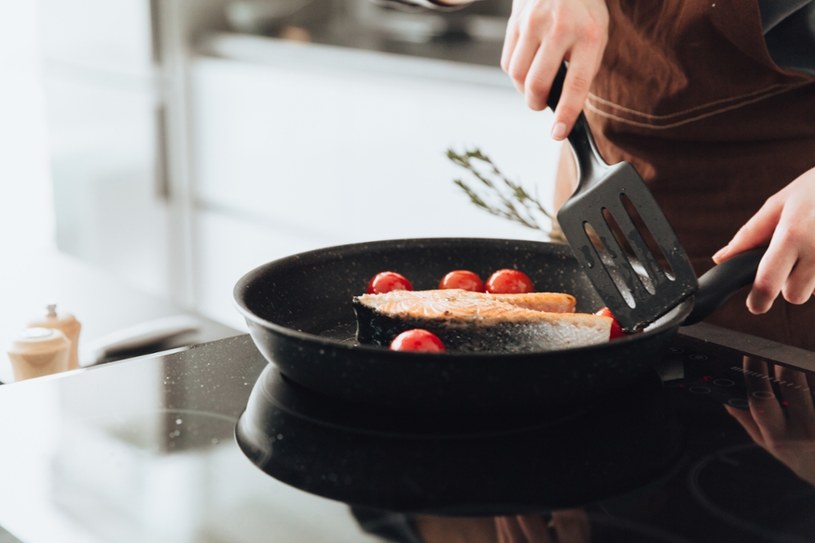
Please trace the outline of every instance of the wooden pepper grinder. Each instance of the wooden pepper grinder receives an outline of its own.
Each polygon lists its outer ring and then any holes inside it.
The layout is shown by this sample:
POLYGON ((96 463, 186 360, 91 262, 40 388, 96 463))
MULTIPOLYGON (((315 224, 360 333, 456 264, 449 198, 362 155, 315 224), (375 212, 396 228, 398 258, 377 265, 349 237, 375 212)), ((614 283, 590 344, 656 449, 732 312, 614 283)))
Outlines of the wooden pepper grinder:
POLYGON ((13 369, 15 381, 20 381, 32 378, 39 377, 67 370, 70 353, 71 344, 67 337, 59 329, 35 327, 23 330, 8 348, 7 353, 13 369))
POLYGON ((68 369, 75 369, 79 367, 78 348, 79 336, 81 329, 81 324, 72 314, 68 313, 58 314, 56 303, 50 303, 46 305, 46 312, 44 316, 28 323, 28 327, 37 327, 54 329, 59 330, 66 336, 70 343, 70 354, 68 364, 68 369))

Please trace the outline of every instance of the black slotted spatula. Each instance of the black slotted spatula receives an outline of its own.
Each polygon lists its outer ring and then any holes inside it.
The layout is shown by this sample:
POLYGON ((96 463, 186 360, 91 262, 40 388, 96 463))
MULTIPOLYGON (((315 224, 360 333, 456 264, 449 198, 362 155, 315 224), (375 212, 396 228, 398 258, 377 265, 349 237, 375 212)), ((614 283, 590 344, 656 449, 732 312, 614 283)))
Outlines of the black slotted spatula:
MULTIPOLYGON (((659 318, 697 291, 698 281, 689 259, 667 219, 645 183, 631 164, 624 162, 608 165, 600 155, 585 117, 582 111, 568 137, 575 155, 579 171, 578 187, 557 213, 557 220, 574 254, 602 299, 626 331, 638 331, 659 318)), ((561 65, 548 96, 547 104, 554 111, 561 95, 566 73, 566 65, 561 65)))

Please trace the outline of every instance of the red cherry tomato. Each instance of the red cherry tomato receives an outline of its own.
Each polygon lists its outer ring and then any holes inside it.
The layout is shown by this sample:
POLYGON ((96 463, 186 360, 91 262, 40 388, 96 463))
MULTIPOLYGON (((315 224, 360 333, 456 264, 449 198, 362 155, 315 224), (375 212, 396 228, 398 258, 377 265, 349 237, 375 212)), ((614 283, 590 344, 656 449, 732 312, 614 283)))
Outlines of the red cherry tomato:
POLYGON ((446 274, 439 283, 438 289, 461 289, 476 292, 484 292, 484 281, 475 273, 468 270, 455 270, 446 274))
POLYGON ((534 288, 533 282, 526 274, 520 271, 512 269, 502 269, 495 272, 487 279, 486 286, 486 291, 495 294, 524 293, 532 292, 534 288))
POLYGON ((437 352, 444 352, 445 348, 440 338, 428 330, 420 329, 412 329, 403 332, 396 336, 390 345, 390 349, 398 351, 437 352))
POLYGON ((410 281, 405 277, 398 273, 389 271, 379 273, 372 277, 368 283, 366 291, 369 294, 381 294, 396 290, 405 290, 412 291, 413 287, 410 281))
POLYGON ((613 340, 626 335, 616 318, 609 309, 608 307, 604 307, 596 312, 596 315, 604 316, 612 318, 612 322, 610 331, 610 335, 609 339, 613 340))

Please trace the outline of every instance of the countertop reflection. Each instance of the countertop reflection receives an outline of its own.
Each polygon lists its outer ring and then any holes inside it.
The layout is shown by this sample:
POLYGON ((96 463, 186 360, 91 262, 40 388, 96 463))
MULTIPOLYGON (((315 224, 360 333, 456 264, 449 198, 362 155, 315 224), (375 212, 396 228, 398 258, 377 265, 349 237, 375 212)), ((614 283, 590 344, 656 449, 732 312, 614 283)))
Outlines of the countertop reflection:
POLYGON ((300 512, 301 493, 262 474, 243 455, 233 440, 234 426, 260 371, 267 365, 247 336, 237 336, 164 356, 136 358, 107 365, 0 387, 0 408, 6 415, 0 419, 0 460, 6 471, 0 501, 0 526, 24 542, 150 542, 265 541, 272 534, 279 541, 301 541, 304 534, 313 534, 311 541, 368 541, 344 505, 324 500, 309 500, 308 513, 324 516, 331 531, 314 526, 300 512))

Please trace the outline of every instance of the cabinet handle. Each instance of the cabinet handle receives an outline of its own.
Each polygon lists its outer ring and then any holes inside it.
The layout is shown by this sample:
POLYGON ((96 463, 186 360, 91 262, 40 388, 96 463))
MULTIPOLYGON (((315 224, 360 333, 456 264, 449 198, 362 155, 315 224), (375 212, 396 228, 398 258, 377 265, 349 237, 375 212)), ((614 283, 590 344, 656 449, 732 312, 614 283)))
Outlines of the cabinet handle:
POLYGON ((167 143, 168 145, 166 114, 166 106, 162 102, 156 105, 155 116, 155 130, 156 134, 155 143, 155 171, 154 180, 156 197, 160 200, 165 201, 169 201, 171 195, 170 193, 169 170, 167 143))

